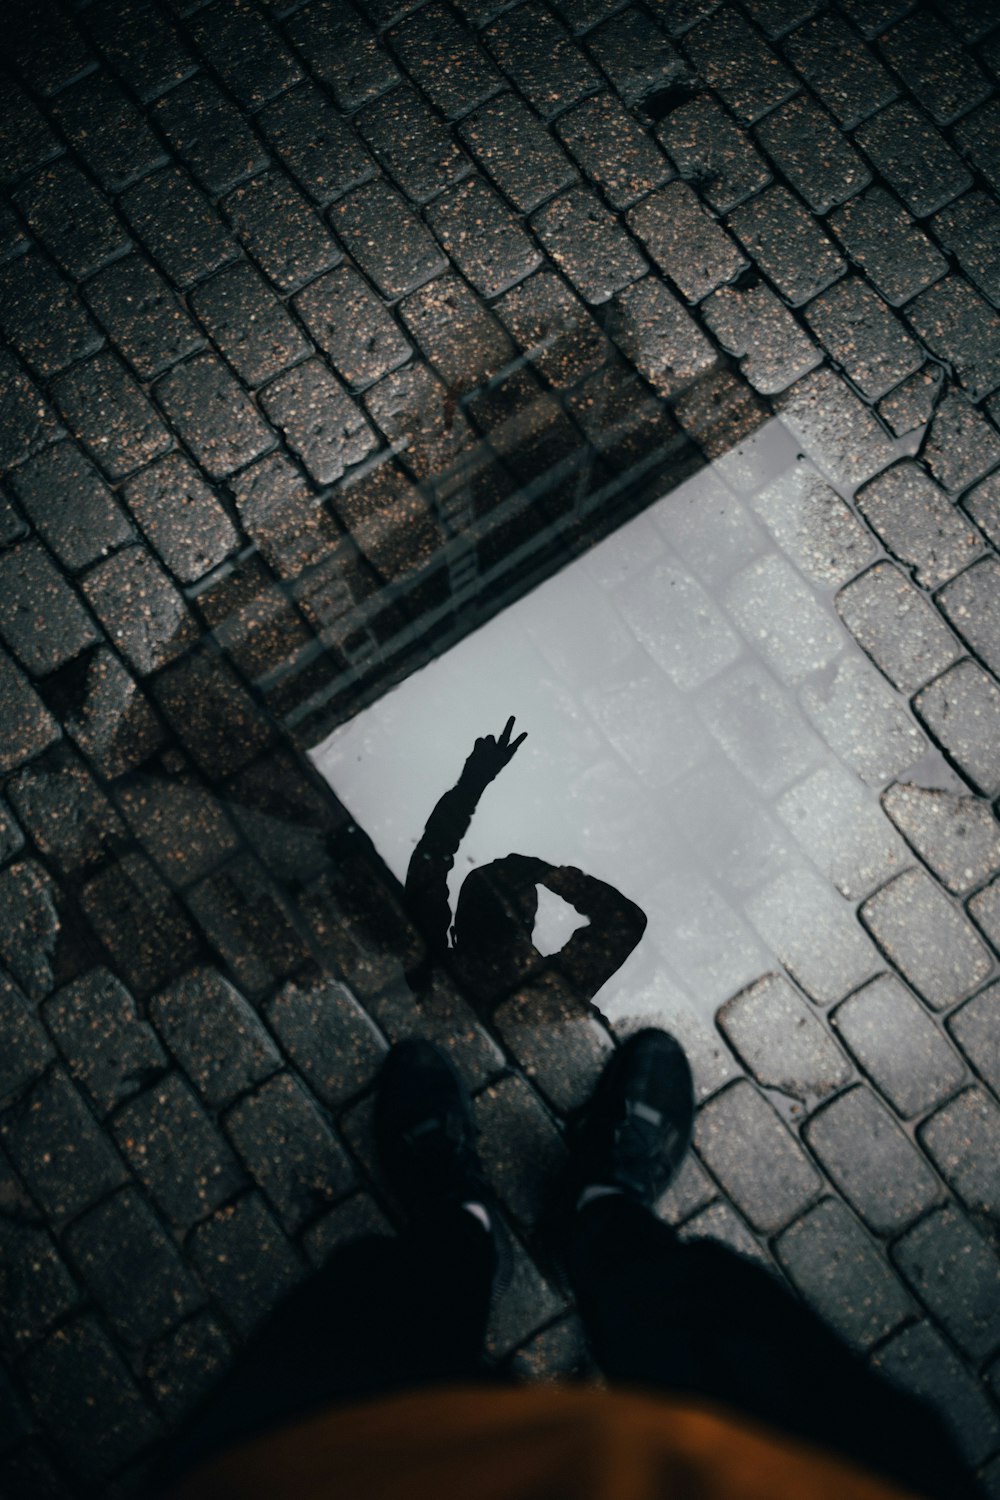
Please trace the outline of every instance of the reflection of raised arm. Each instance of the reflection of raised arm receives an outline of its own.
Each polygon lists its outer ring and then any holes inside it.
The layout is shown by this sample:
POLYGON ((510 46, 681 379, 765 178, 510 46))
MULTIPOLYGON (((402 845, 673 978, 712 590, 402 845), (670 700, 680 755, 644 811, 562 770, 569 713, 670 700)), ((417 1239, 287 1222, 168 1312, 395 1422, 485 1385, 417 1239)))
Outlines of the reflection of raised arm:
POLYGON ((571 866, 561 866, 550 873, 542 883, 589 919, 589 925, 576 931, 552 961, 571 983, 578 993, 591 998, 624 962, 642 937, 647 921, 645 913, 614 887, 571 866))
POLYGON ((448 897, 447 879, 478 802, 485 788, 508 763, 526 736, 523 732, 513 743, 510 738, 514 722, 511 716, 499 738, 489 735, 477 739, 456 785, 442 796, 428 820, 423 834, 410 859, 404 892, 410 911, 433 954, 446 952, 451 915, 448 897))

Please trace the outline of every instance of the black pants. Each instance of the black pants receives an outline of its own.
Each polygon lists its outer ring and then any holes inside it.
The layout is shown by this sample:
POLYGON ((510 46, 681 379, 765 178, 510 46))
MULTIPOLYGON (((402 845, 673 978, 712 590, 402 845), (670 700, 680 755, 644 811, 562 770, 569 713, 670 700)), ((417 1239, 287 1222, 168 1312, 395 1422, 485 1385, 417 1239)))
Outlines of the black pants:
MULTIPOLYGON (((683 1244, 667 1226, 625 1196, 601 1197, 575 1216, 568 1253, 570 1276, 597 1363, 611 1382, 708 1397, 781 1430, 842 1453, 922 1493, 957 1500, 976 1494, 938 1418, 879 1379, 767 1272, 714 1243, 683 1244)), ((496 1261, 492 1238, 471 1214, 458 1209, 432 1226, 396 1240, 372 1237, 346 1247, 273 1313, 237 1368, 175 1446, 169 1467, 174 1477, 228 1443, 335 1401, 347 1402, 428 1383, 493 1379, 482 1366, 482 1351, 496 1261)))

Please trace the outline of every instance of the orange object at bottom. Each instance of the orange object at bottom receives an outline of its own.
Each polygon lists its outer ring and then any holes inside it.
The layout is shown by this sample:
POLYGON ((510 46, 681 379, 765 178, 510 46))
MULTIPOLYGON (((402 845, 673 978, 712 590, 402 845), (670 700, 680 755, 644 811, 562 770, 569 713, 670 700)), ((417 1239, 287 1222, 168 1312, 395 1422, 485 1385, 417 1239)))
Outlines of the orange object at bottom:
POLYGON ((170 1500, 385 1500, 666 1500, 915 1500, 913 1495, 835 1456, 743 1419, 721 1407, 618 1389, 542 1386, 509 1389, 485 1386, 425 1389, 354 1406, 331 1408, 235 1448, 185 1478, 170 1500))

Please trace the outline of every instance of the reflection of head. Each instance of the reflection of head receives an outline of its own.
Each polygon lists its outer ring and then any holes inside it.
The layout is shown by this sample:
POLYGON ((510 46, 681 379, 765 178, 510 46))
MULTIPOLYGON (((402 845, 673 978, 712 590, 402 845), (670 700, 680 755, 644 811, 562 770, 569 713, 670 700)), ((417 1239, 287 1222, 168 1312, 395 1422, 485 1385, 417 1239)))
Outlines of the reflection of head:
POLYGON ((483 962, 514 961, 533 947, 532 938, 538 903, 536 884, 538 878, 537 863, 523 860, 522 856, 513 854, 471 871, 463 883, 457 904, 453 931, 456 949, 469 957, 483 962))

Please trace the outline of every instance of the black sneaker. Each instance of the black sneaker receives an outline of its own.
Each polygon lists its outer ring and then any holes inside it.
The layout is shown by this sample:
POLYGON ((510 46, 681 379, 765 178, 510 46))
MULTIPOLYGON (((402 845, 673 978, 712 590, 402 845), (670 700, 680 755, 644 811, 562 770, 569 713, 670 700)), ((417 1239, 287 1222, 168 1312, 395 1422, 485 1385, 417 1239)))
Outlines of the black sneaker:
POLYGON ((470 1096, 454 1066, 440 1049, 424 1039, 414 1038, 398 1043, 390 1051, 381 1070, 375 1106, 375 1135, 382 1166, 393 1194, 411 1217, 422 1217, 444 1206, 472 1202, 483 1203, 493 1217, 493 1197, 487 1185, 475 1147, 476 1131, 470 1096))
POLYGON ((577 1198, 586 1186, 601 1185, 617 1188, 649 1208, 665 1190, 685 1157, 690 1142, 694 1115, 694 1100, 691 1070, 681 1045, 665 1031, 648 1027, 630 1036, 609 1060, 576 1131, 572 1188, 577 1198))

